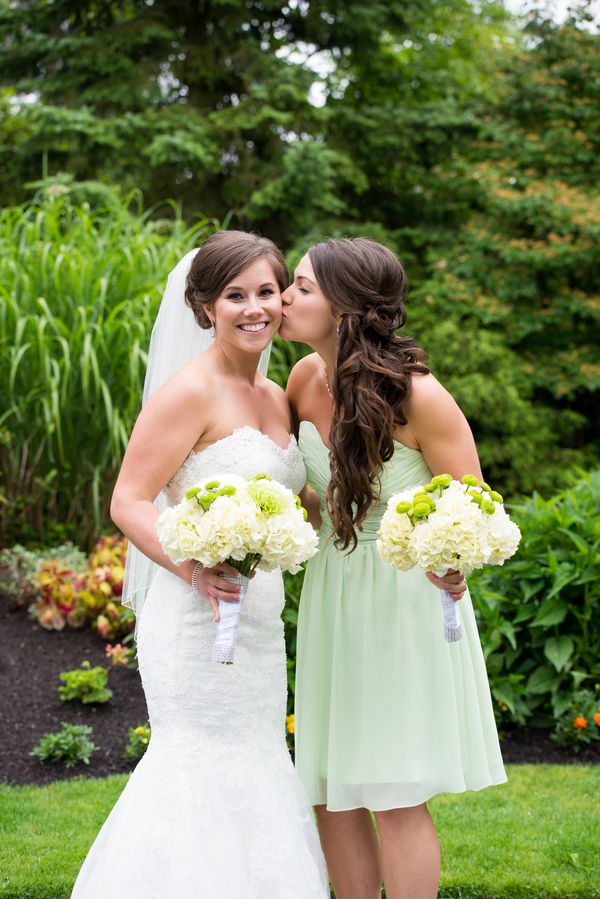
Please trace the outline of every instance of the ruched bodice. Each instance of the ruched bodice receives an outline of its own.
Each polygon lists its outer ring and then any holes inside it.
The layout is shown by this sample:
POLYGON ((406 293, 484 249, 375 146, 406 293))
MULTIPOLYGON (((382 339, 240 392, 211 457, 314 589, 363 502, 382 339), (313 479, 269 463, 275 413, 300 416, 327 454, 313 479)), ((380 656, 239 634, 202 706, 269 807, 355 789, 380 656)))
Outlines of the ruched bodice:
MULTIPOLYGON (((210 658, 216 630, 210 604, 176 576, 161 567, 152 583, 137 626, 138 657, 152 731, 150 745, 87 857, 76 884, 72 899, 112 899, 121 894, 133 899, 189 899, 223 897, 234 899, 326 899, 329 894, 325 868, 309 803, 287 752, 285 733, 287 679, 282 612, 284 595, 281 572, 255 572, 242 608, 234 664, 223 666, 210 658)), ((192 452, 165 488, 169 504, 176 504, 200 478, 231 473, 248 477, 263 471, 298 493, 305 481, 305 469, 294 437, 284 449, 253 427, 242 427, 200 452, 192 452)))
MULTIPOLYGON (((357 532, 358 543, 373 543, 377 538, 377 532, 389 499, 393 494, 427 482, 431 477, 431 473, 421 453, 395 440, 395 451, 393 456, 384 466, 381 478, 381 488, 379 500, 372 508, 362 525, 362 530, 357 532)), ((315 425, 310 421, 302 421, 300 425, 299 445, 306 468, 307 480, 318 494, 321 501, 320 508, 323 523, 320 534, 322 547, 328 545, 325 541, 331 532, 331 521, 326 508, 325 498, 330 477, 329 453, 315 425)))

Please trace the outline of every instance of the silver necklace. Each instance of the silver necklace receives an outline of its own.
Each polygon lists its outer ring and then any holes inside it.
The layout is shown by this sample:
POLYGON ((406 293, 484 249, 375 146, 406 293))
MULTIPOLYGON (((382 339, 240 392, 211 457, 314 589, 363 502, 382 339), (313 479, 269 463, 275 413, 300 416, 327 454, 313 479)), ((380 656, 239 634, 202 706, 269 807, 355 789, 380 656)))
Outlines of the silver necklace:
POLYGON ((328 377, 327 368, 326 364, 324 364, 324 375, 325 385, 328 393, 332 401, 334 400, 334 399, 330 386, 328 377))

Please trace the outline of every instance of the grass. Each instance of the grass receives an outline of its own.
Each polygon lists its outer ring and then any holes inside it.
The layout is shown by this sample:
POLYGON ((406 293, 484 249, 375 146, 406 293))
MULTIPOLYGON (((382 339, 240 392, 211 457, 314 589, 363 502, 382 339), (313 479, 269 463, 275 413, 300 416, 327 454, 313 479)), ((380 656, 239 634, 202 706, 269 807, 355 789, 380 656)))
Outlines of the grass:
MULTIPOLYGON (((581 766, 547 766, 514 766, 509 769, 509 784, 479 793, 438 797, 430 804, 442 842, 443 870, 440 897, 447 899, 589 899, 600 896, 600 867, 598 857, 600 834, 597 797, 600 790, 600 768, 581 766)), ((77 779, 42 787, 0 787, 0 899, 66 899, 82 861, 97 832, 127 781, 126 775, 98 780, 77 779)))

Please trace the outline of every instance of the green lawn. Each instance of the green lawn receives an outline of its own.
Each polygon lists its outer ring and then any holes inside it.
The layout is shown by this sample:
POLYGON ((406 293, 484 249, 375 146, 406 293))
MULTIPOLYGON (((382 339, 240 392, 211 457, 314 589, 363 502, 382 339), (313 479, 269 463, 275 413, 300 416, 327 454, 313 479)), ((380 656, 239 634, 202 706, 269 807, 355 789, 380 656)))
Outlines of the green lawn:
MULTIPOLYGON (((439 797, 430 804, 441 838, 443 857, 441 897, 460 899, 552 899, 600 897, 600 818, 599 809, 600 767, 581 766, 513 766, 509 768, 509 784, 478 793, 439 797)), ((0 899, 62 899, 68 897, 80 863, 100 826, 126 782, 125 776, 96 780, 79 779, 41 787, 0 787, 0 899)))

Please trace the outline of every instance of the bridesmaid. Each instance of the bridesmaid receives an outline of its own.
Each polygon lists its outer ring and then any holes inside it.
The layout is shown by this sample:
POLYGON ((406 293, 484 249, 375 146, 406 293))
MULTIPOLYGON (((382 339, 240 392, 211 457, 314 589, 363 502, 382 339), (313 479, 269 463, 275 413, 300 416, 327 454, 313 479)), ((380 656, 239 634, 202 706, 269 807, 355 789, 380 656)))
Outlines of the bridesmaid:
POLYGON ((387 899, 435 899, 441 858, 436 833, 426 803, 434 794, 479 789, 505 780, 485 666, 467 586, 459 573, 451 571, 441 578, 417 569, 402 573, 380 560, 375 541, 380 520, 390 494, 428 481, 432 475, 447 472, 458 478, 467 472, 482 477, 471 429, 457 404, 424 365, 425 355, 412 338, 395 335, 405 321, 406 276, 394 253, 374 241, 358 238, 317 243, 300 261, 292 285, 283 293, 284 310, 281 337, 310 345, 316 352, 297 363, 290 375, 287 390, 312 491, 312 520, 320 529, 320 552, 308 565, 300 604, 296 690, 296 763, 316 812, 329 872, 338 899, 375 899, 385 884, 387 899), (447 589, 460 604, 465 637, 454 645, 444 641, 439 588, 447 589))

